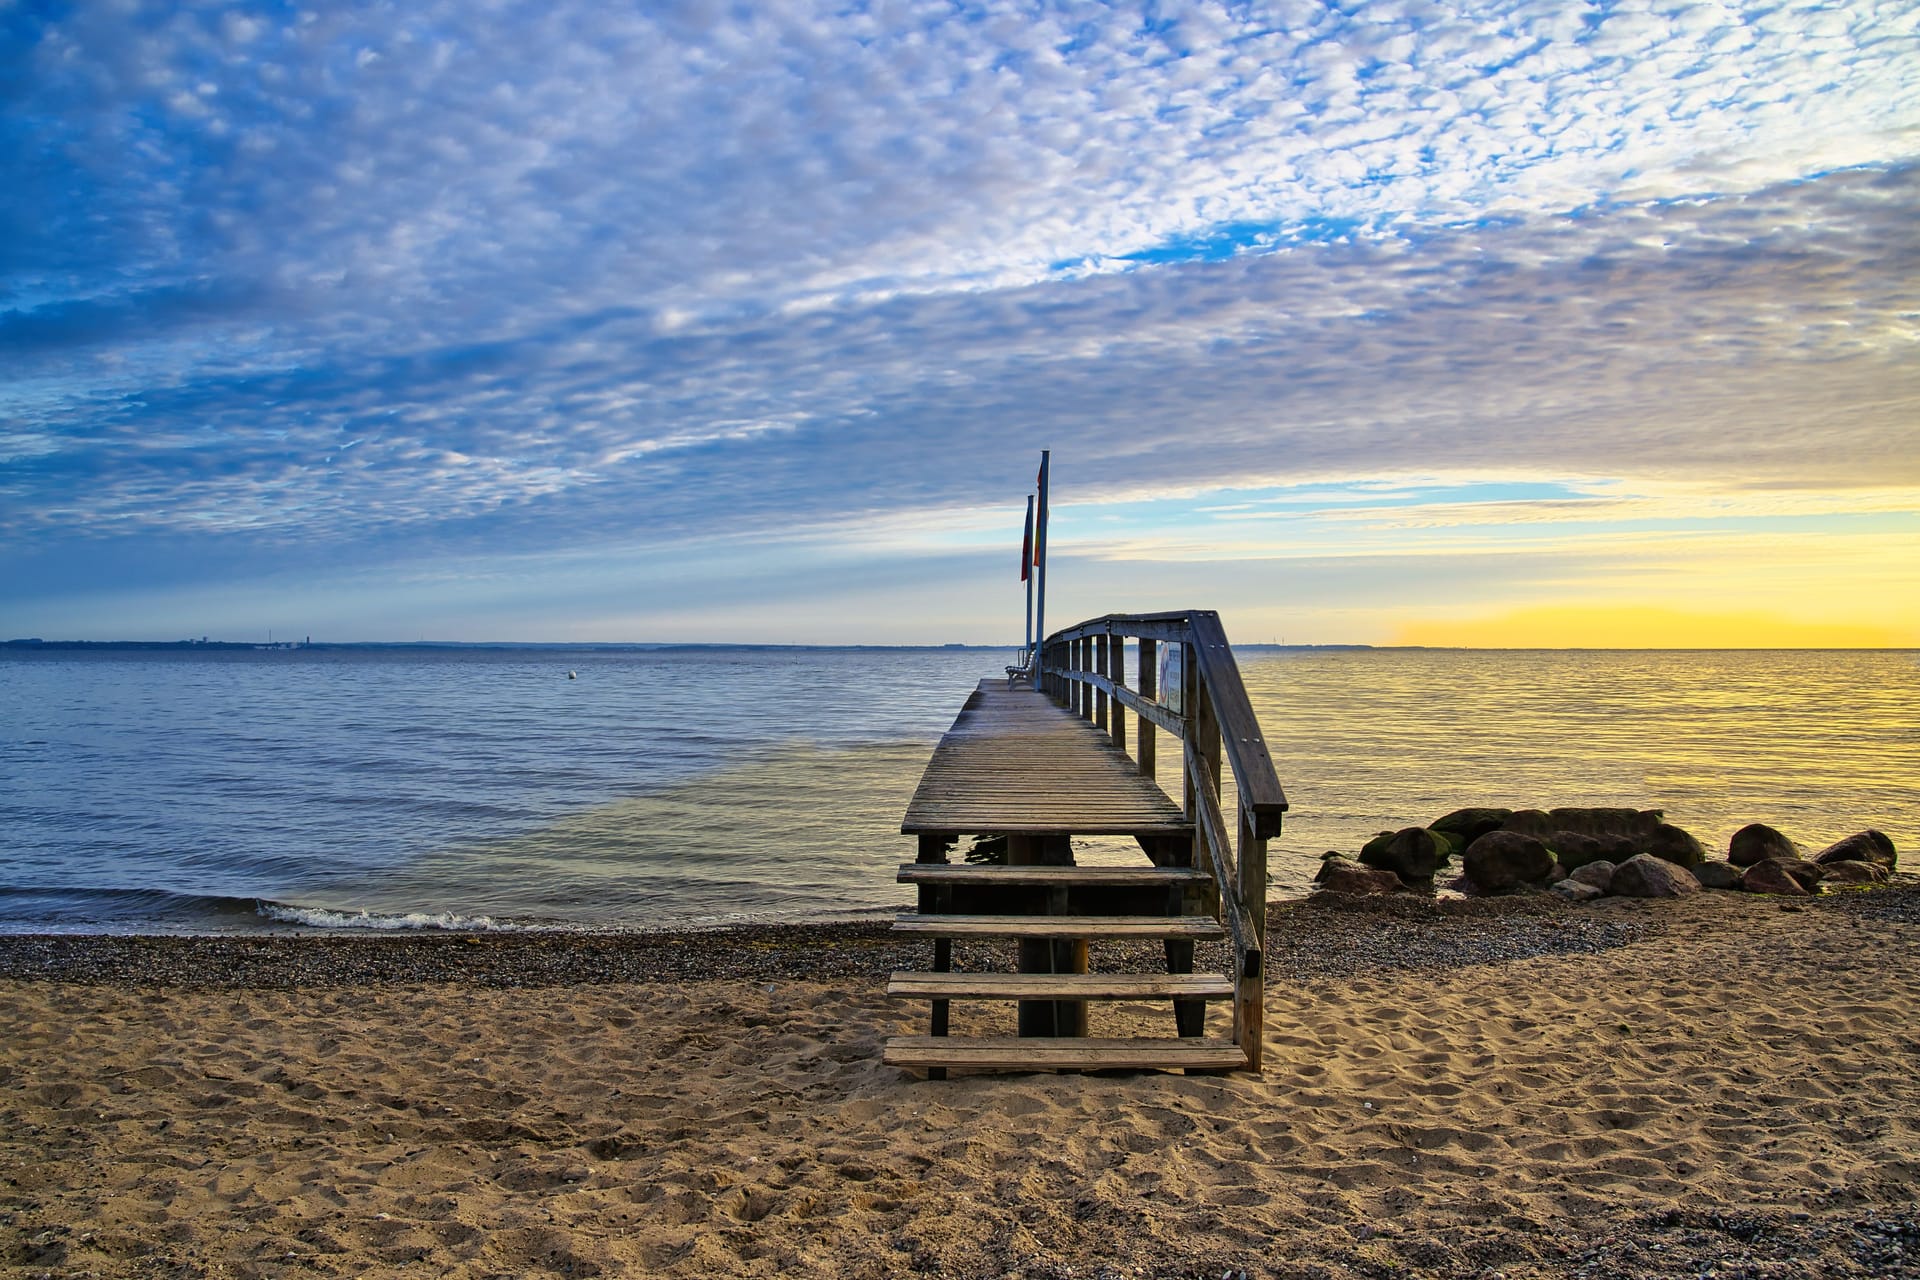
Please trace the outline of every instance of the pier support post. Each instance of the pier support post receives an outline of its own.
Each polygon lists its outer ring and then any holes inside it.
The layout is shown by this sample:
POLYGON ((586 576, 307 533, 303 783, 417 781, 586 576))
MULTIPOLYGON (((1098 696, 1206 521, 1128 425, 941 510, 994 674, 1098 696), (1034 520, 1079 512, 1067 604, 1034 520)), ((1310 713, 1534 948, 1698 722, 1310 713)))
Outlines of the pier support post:
MULTIPOLYGON (((1138 642, 1138 661, 1137 688, 1143 699, 1150 702, 1158 700, 1158 645, 1155 639, 1142 637, 1138 642)), ((1156 727, 1152 721, 1140 716, 1137 727, 1138 735, 1137 761, 1139 772, 1150 778, 1156 777, 1156 727)))
MULTIPOLYGON (((941 833, 922 833, 918 836, 916 862, 944 864, 949 862, 947 851, 954 837, 941 833)), ((919 890, 919 910, 923 915, 950 910, 951 891, 945 888, 922 885, 919 890)), ((931 1002, 929 1034, 938 1037, 948 1036, 950 1021, 949 1000, 936 1000, 931 1002)), ((935 940, 933 946, 932 972, 951 972, 951 939, 942 937, 935 940)), ((947 1074, 945 1067, 928 1068, 928 1080, 946 1079, 947 1074)))
MULTIPOLYGON (((1018 1007, 1018 1033, 1022 1036, 1085 1036, 1087 1029, 1087 1009, 1085 1001, 1020 1001, 1018 1007)), ((1021 939, 1018 943, 1018 971, 1025 973, 1088 973, 1089 951, 1086 940, 1021 939)), ((1008 865, 1074 866, 1069 835, 1008 835, 1008 865)), ((1039 890, 1042 914, 1067 914, 1065 888, 1039 890)))

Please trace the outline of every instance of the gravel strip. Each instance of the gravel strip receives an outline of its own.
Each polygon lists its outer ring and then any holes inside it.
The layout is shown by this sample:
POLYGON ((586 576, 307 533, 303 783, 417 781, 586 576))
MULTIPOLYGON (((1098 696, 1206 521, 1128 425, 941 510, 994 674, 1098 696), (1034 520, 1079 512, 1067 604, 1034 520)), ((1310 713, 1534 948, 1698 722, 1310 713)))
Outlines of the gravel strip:
MULTIPOLYGON (((891 935, 887 921, 759 925, 712 930, 639 933, 542 933, 186 936, 0 935, 0 979, 163 987, 283 990, 383 984, 460 983, 491 988, 720 980, 882 981, 893 969, 926 969, 930 943, 891 935)), ((1388 970, 1434 970, 1558 955, 1599 953, 1659 935, 1668 927, 1658 912, 1599 914, 1549 896, 1440 900, 1407 896, 1363 898, 1322 897, 1270 903, 1266 968, 1271 981, 1311 982, 1388 970)), ((1903 876, 1889 888, 1804 899, 1789 909, 1833 911, 1882 922, 1920 924, 1920 878, 1903 876)), ((1108 972, 1165 972, 1159 944, 1104 944, 1096 967, 1108 972)), ((1012 967, 1011 944, 956 943, 953 964, 959 971, 994 971, 1012 967)), ((1198 970, 1226 972, 1231 965, 1225 943, 1202 943, 1195 949, 1198 970)))
MULTIPOLYGON (((649 933, 195 936, 0 936, 0 978, 157 987, 282 989, 447 982, 493 987, 732 980, 881 981, 891 970, 927 968, 930 943, 893 936, 885 922, 745 926, 719 930, 649 933)), ((1563 913, 1541 914, 1538 906, 1468 916, 1407 917, 1404 910, 1329 910, 1275 902, 1270 919, 1268 973, 1279 980, 1323 979, 1383 968, 1431 969, 1617 946, 1640 935, 1633 926, 1587 922, 1563 913)), ((1165 972, 1164 956, 1158 943, 1103 944, 1097 964, 1105 972, 1165 972)), ((954 947, 954 968, 971 973, 1011 968, 1011 944, 961 943, 954 947)), ((1198 945, 1196 968, 1224 972, 1230 964, 1225 943, 1198 945)))

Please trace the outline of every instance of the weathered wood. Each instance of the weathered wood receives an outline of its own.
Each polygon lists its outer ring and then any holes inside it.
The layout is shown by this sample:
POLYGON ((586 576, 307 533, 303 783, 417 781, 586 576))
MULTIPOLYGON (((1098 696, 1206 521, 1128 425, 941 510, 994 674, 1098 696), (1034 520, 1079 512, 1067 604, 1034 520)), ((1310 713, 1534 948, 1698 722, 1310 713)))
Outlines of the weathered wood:
POLYGON ((1163 728, 1178 738, 1185 732, 1183 720, 1147 695, 1137 694, 1131 690, 1119 689, 1114 691, 1117 700, 1141 718, 1143 735, 1153 724, 1163 728))
POLYGON ((966 1067, 992 1069, 1151 1069, 1230 1070, 1244 1066, 1245 1056, 1239 1047, 1227 1042, 1192 1039, 1119 1039, 943 1038, 902 1036, 889 1039, 882 1054, 885 1064, 901 1067, 966 1067))
POLYGON ((1188 759, 1198 782, 1196 792, 1200 806, 1200 833, 1196 841, 1196 848, 1215 882, 1222 890, 1222 908, 1236 952, 1241 958, 1236 967, 1242 972, 1247 968, 1247 956, 1255 968, 1259 968, 1262 946, 1261 934, 1255 929, 1246 903, 1239 898, 1238 882, 1226 833, 1226 826, 1205 761, 1190 749, 1188 759))
POLYGON ((1238 667, 1216 612, 1196 611, 1191 615, 1194 632, 1193 654, 1204 684, 1212 693, 1212 713, 1226 746, 1241 804, 1253 816, 1256 835, 1263 839, 1279 834, 1281 818, 1288 806, 1260 727, 1248 700, 1238 667))
POLYGON ((1109 700, 1106 690, 1109 675, 1109 636, 1089 637, 1087 642, 1092 650, 1091 670, 1101 679, 1095 687, 1095 705, 1094 722, 1101 731, 1109 731, 1109 700))
MULTIPOLYGON (((1238 880, 1237 906, 1246 913, 1246 925, 1263 946, 1266 923, 1266 841, 1258 835, 1253 817, 1243 808, 1240 815, 1240 840, 1237 860, 1238 880)), ((1262 963, 1251 967, 1243 962, 1238 966, 1234 1041, 1243 1047, 1248 1057, 1247 1069, 1258 1074, 1262 1069, 1262 1049, 1264 1030, 1264 965, 1262 956, 1262 963)))
MULTIPOLYGON (((1138 746, 1135 754, 1139 772, 1148 777, 1155 776, 1157 765, 1155 727, 1160 721, 1146 709, 1160 712, 1157 702, 1158 673, 1157 662, 1157 640, 1141 637, 1138 642, 1138 669, 1137 682, 1139 701, 1127 703, 1141 718, 1138 727, 1138 746)), ((1169 730, 1177 736, 1179 731, 1177 725, 1169 730)))
POLYGON ((1125 887, 1155 887, 1207 881, 1208 873, 1191 867, 1133 866, 1025 866, 954 864, 932 866, 906 862, 898 867, 897 882, 914 884, 1055 885, 1116 888, 1125 887))
MULTIPOLYGON (((1079 651, 1079 669, 1084 673, 1095 674, 1093 660, 1093 637, 1085 636, 1078 641, 1079 651)), ((1083 686, 1080 710, 1083 718, 1092 723, 1094 715, 1094 698, 1091 690, 1083 686)))
POLYGON ((976 689, 935 751, 918 786, 901 828, 905 833, 940 832, 1066 834, 1178 834, 1192 831, 1188 819, 1173 802, 1098 730, 1028 688, 1005 689, 1004 682, 987 680, 976 689))
POLYGON ((1124 690, 1125 680, 1124 660, 1125 638, 1119 635, 1112 635, 1107 638, 1108 658, 1106 668, 1107 678, 1116 696, 1109 707, 1110 721, 1109 731, 1116 749, 1124 753, 1127 748, 1127 732, 1125 715, 1117 695, 1124 690))
POLYGON ((1192 615, 1192 610, 1146 614, 1111 614, 1088 620, 1054 633, 1052 638, 1062 642, 1069 642, 1079 636, 1117 631, 1127 635, 1166 641, 1178 641, 1186 638, 1192 615))
POLYGON ((892 927, 898 933, 955 937, 1062 938, 1110 939, 1123 938, 1188 938, 1196 940, 1215 940, 1227 936, 1227 930, 1209 918, 1177 918, 1146 916, 1051 916, 947 915, 921 916, 912 912, 898 915, 892 927))
POLYGON ((912 999, 1036 1000, 1062 998, 1077 1000, 1139 1000, 1170 999, 1223 1002, 1236 996, 1235 981, 1223 974, 1129 974, 927 973, 900 970, 892 974, 887 989, 888 996, 912 999))
MULTIPOLYGON (((1090 946, 1084 937, 1051 940, 1051 967, 1046 977, 1086 975, 1090 967, 1090 946)), ((1088 1030, 1088 1007, 1083 1000, 1067 998, 1053 1001, 1053 1035, 1059 1036, 1085 1037, 1088 1030)), ((1049 915, 1057 917, 1068 915, 1068 885, 1056 884, 1046 888, 1049 915)))
MULTIPOLYGON (((1022 1001, 1016 1010, 1019 1035, 1044 1037, 1085 1034, 1085 1004, 1068 1004, 1049 999, 1022 1001)), ((1017 961, 1020 972, 1047 975, 1086 971, 1084 949, 1076 970, 1073 944, 1046 934, 1021 936, 1017 943, 1017 961)), ((1041 865, 1056 870, 1074 869, 1070 836, 1019 834, 1008 835, 1007 854, 1009 866, 1018 870, 1041 865)), ((1066 885, 1055 881, 1027 885, 1026 901, 1053 916, 1066 916, 1066 885)))
POLYGON ((1260 1069, 1267 840, 1277 833, 1286 803, 1217 616, 1209 611, 1107 616, 1036 640, 1037 670, 1028 702, 995 700, 989 681, 976 690, 935 753, 901 828, 909 833, 1007 835, 1010 866, 945 866, 945 854, 901 867, 898 878, 920 890, 923 912, 898 918, 896 931, 935 938, 1004 937, 1017 940, 1022 972, 1014 975, 898 974, 890 994, 927 1000, 941 1012, 952 999, 1004 1000, 1019 1004, 1021 1039, 959 1042, 945 1035, 898 1038, 888 1050, 888 1061, 920 1066, 936 1077, 949 1066, 1092 1068, 1115 1065, 1183 1066, 1191 1070, 1260 1069), (1084 1039, 1087 1000, 1124 998, 1171 999, 1180 1039, 1141 1043, 1084 1039), (1086 974, 1089 939, 1160 938, 1167 944, 1167 976, 1086 974), (1029 865, 1071 863, 1070 835, 1131 834, 1158 866, 1140 869, 1029 865), (1204 1045, 1205 1001, 1232 999, 1234 1043, 1168 1060, 1167 1046, 1204 1045), (1182 805, 1175 806, 1155 783, 1157 735, 1164 730, 1181 742, 1182 805), (1193 940, 1232 937, 1235 963, 1230 975, 1191 975, 1193 940), (1159 702, 1158 660, 1164 643, 1181 643, 1181 687, 1164 691, 1177 713, 1159 702), (1123 906, 1143 893, 1165 900, 1166 915, 1068 915, 1075 889, 1089 890, 1081 910, 1138 910, 1149 902, 1123 906), (1240 803, 1230 825, 1220 799, 1227 770, 1232 770, 1240 803), (1138 640, 1138 690, 1127 687, 1126 638, 1138 640), (1137 760, 1126 757, 1128 711, 1137 716, 1137 760), (1112 785, 1119 774, 1146 785, 1130 790, 1112 785))
MULTIPOLYGON (((1250 705, 1236 664, 1216 611, 1195 611, 1133 615, 1107 615, 1086 621, 1053 635, 1053 649, 1063 652, 1074 650, 1081 638, 1096 635, 1132 636, 1141 641, 1143 674, 1139 689, 1150 698, 1154 692, 1144 674, 1151 657, 1157 667, 1157 653, 1148 654, 1148 643, 1191 643, 1189 658, 1203 669, 1202 681, 1216 693, 1216 713, 1227 743, 1227 758, 1244 805, 1254 815, 1256 830, 1263 839, 1278 835, 1280 817, 1289 805, 1272 766, 1271 755, 1250 705)), ((1073 687, 1068 679, 1054 682, 1063 691, 1073 687)))

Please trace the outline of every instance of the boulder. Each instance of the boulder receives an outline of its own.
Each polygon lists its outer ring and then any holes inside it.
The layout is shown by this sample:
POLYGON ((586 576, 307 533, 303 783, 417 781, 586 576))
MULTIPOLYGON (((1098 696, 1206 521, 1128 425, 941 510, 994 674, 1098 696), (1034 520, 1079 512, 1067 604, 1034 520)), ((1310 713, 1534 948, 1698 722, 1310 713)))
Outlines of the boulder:
POLYGON ((1343 858, 1325 860, 1316 879, 1323 892, 1353 895, 1367 895, 1399 892, 1405 887, 1398 877, 1390 871, 1373 869, 1343 858))
POLYGON ((1697 892, 1701 885, 1685 867, 1651 854, 1642 853, 1630 858, 1615 869, 1610 890, 1614 895, 1644 898, 1671 898, 1697 892))
POLYGON ((1528 883, 1541 884, 1554 866, 1554 858, 1545 845, 1531 836, 1503 829, 1484 834, 1467 847, 1463 860, 1464 872, 1475 888, 1488 893, 1506 892, 1528 883))
POLYGON ((1541 839, 1558 831, 1558 827, 1547 811, 1536 809, 1513 811, 1500 830, 1541 839))
POLYGON ((1811 892, 1815 891, 1824 878, 1824 868, 1812 862, 1798 859, 1780 859, 1781 866, 1805 888, 1811 892))
POLYGON ((1710 860, 1690 869, 1703 888, 1722 890, 1740 889, 1742 882, 1742 869, 1729 861, 1710 860))
POLYGON ((1623 862, 1642 851, 1640 840, 1631 836, 1622 835, 1597 837, 1605 851, 1606 859, 1617 864, 1623 862))
POLYGON ((1573 832, 1559 832, 1548 838, 1546 842, 1556 854, 1560 862, 1570 869, 1608 859, 1611 850, 1610 844, 1597 837, 1573 832))
POLYGON ((1792 897, 1808 896, 1812 887, 1805 883, 1803 876, 1795 874, 1791 863, 1783 859, 1765 859, 1745 869, 1741 887, 1750 892, 1792 897))
POLYGON ((1871 884, 1886 883, 1890 874, 1886 868, 1877 863, 1862 861, 1841 861, 1819 865, 1822 872, 1822 883, 1839 884, 1871 884))
POLYGON ((1552 892, 1574 902, 1584 902, 1594 900, 1605 896, 1604 890, 1591 884, 1569 878, 1558 881, 1551 886, 1552 892))
POLYGON ((1664 816, 1663 810, 1637 810, 1621 807, 1557 807, 1547 811, 1537 809, 1516 811, 1507 821, 1504 828, 1525 834, 1567 832, 1602 838, 1615 837, 1642 838, 1660 824, 1664 816))
POLYGON ((1812 861, 1822 864, 1846 861, 1863 861, 1877 863, 1891 872, 1897 868, 1897 855, 1892 841, 1884 833, 1870 829, 1848 836, 1816 854, 1812 861))
POLYGON ((1463 854, 1468 842, 1465 837, 1457 833, 1436 830, 1429 827, 1439 846, 1439 860, 1441 865, 1447 865, 1454 858, 1463 854))
POLYGON ((1762 823, 1753 823, 1742 828, 1730 838, 1728 860, 1735 867, 1747 867, 1768 858, 1799 859, 1802 853, 1794 842, 1776 829, 1762 823))
POLYGON ((1475 807, 1456 810, 1429 824, 1429 829, 1458 838, 1460 852, 1474 840, 1490 831, 1499 829, 1514 814, 1510 808, 1475 807))
POLYGON ((1641 851, 1683 867, 1691 868, 1704 862, 1706 858, 1704 849, 1696 838, 1677 826, 1661 822, 1641 842, 1641 851))
POLYGON ((1615 863, 1604 859, 1598 861, 1590 862, 1572 870, 1568 878, 1578 883, 1582 883, 1598 889, 1603 893, 1609 892, 1616 867, 1615 863))
POLYGON ((1599 837, 1643 838, 1662 822, 1664 814, 1659 810, 1640 811, 1626 808, 1592 807, 1558 807, 1547 812, 1556 831, 1599 837))
POLYGON ((1442 859, 1442 841, 1427 828, 1409 827, 1393 833, 1382 833, 1364 846, 1360 856, 1361 863, 1372 868, 1389 871, 1405 881, 1431 880, 1442 859))

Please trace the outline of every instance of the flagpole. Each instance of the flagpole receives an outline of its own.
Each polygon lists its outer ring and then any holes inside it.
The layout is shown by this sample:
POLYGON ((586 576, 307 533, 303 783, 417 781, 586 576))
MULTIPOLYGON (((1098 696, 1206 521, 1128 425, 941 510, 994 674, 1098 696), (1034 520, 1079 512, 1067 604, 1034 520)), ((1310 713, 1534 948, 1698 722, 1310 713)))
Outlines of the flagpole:
MULTIPOLYGON (((1049 516, 1048 503, 1050 450, 1042 450, 1038 481, 1035 556, 1038 583, 1037 588, 1038 601, 1034 634, 1036 646, 1043 646, 1046 634, 1044 624, 1046 595, 1047 543, 1049 516)), ((1031 673, 1035 689, 1042 689, 1042 665, 1037 650, 1031 673)))
POLYGON ((1031 667, 1033 654, 1034 594, 1034 579, 1031 569, 1032 551, 1035 516, 1035 500, 1033 494, 1027 497, 1026 527, 1026 538, 1023 543, 1022 577, 1026 588, 1026 618, 1025 642, 1023 647, 1022 664, 1031 667))

